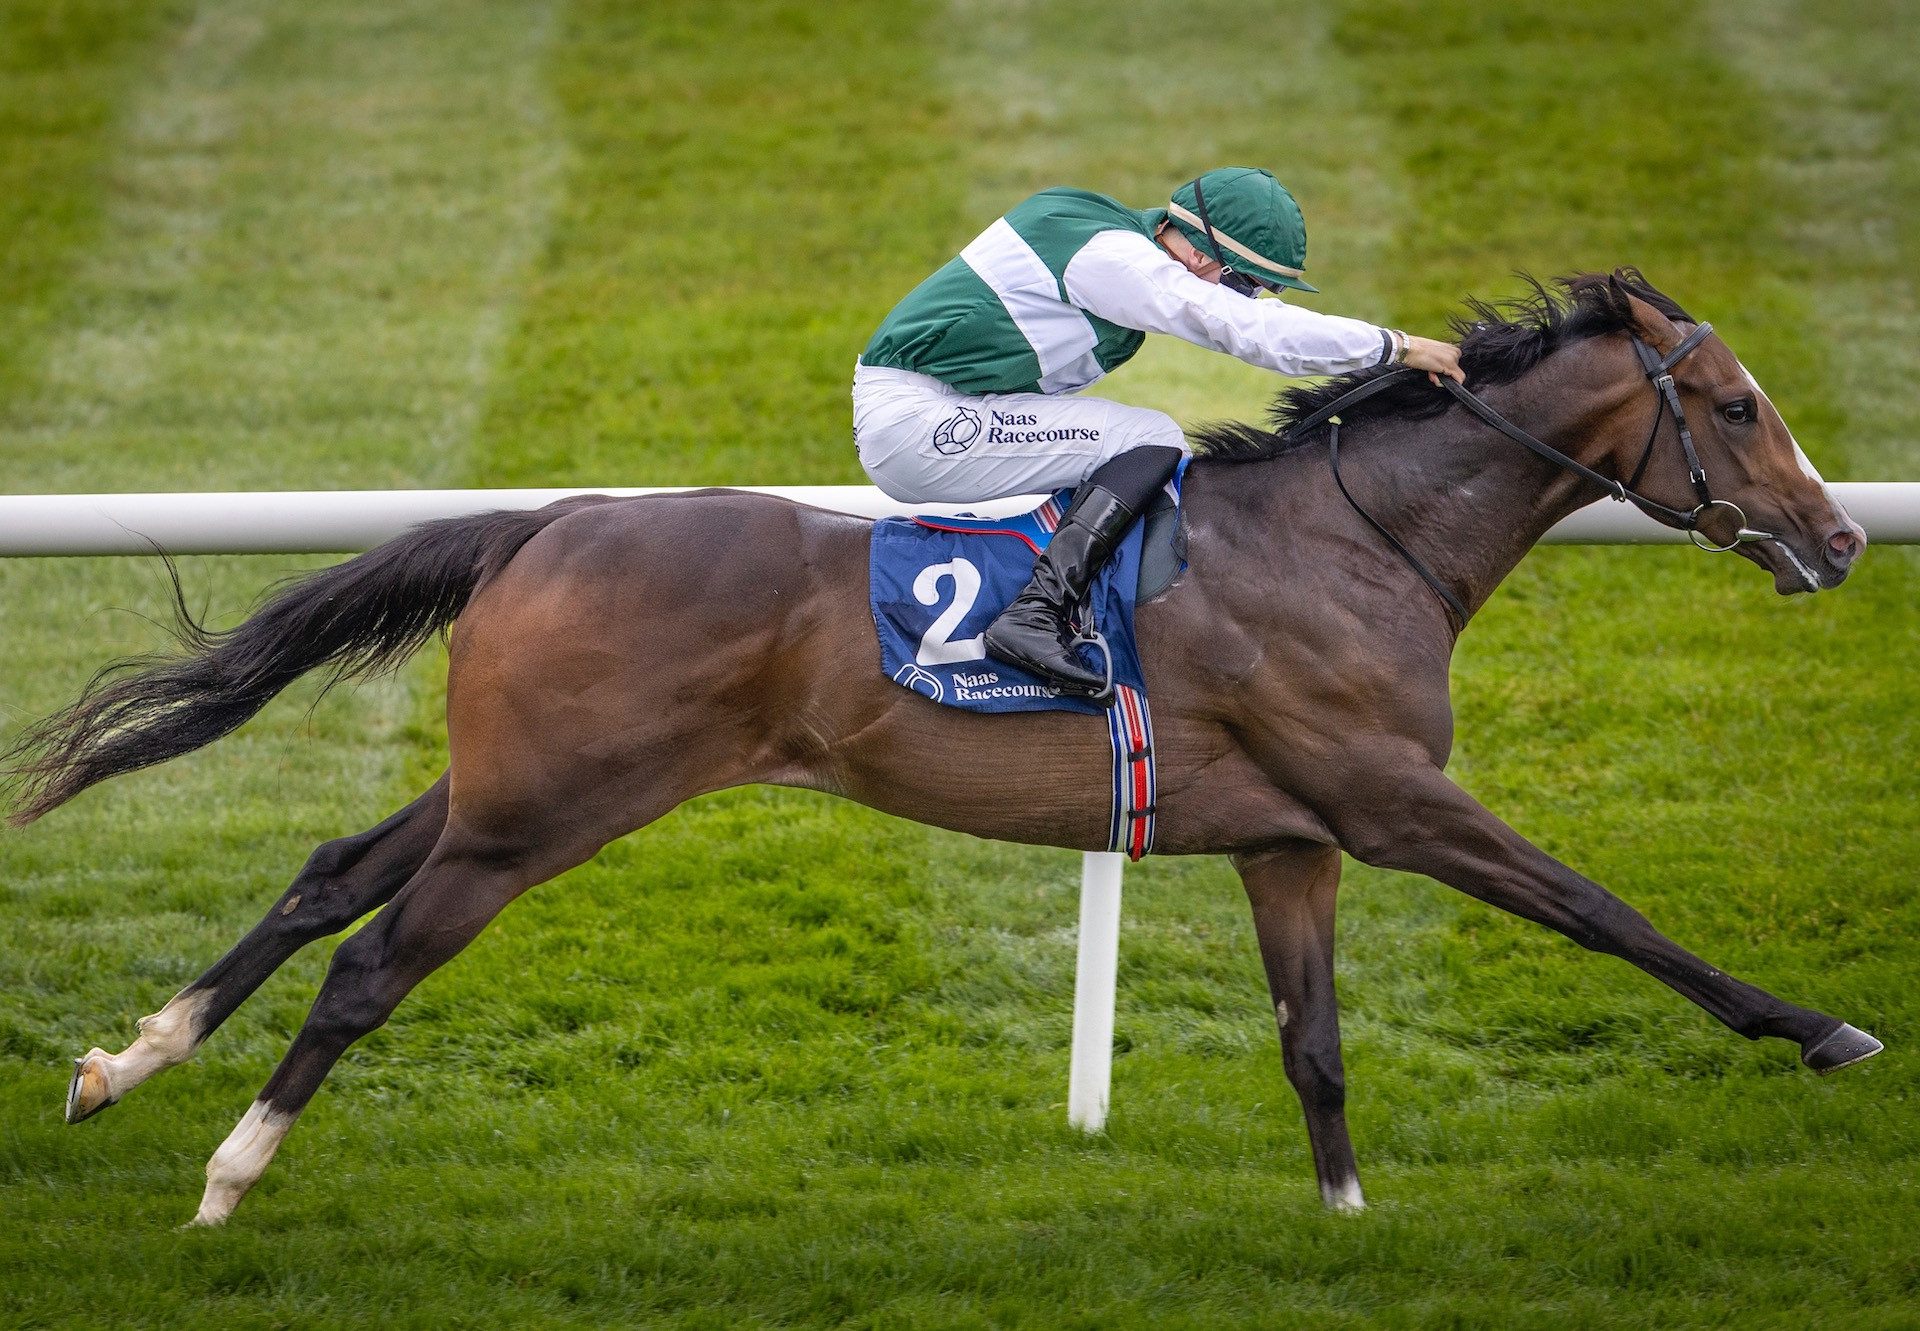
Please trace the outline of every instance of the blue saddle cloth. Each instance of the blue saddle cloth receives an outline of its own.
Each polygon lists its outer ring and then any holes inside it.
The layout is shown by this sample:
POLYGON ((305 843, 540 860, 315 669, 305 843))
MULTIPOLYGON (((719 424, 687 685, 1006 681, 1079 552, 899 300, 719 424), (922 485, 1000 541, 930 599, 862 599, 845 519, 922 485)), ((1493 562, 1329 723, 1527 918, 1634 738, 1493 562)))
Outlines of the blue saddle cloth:
MULTIPOLYGON (((1029 513, 1006 519, 962 517, 887 518, 875 523, 870 550, 870 599, 880 645, 882 670, 892 681, 944 705, 985 713, 1060 710, 1101 716, 1107 709, 1087 699, 1063 694, 1036 676, 987 657, 980 635, 1029 580, 1037 554, 1049 543, 1072 495, 1065 489, 1029 513)), ((1089 592, 1087 612, 1111 653, 1114 682, 1144 692, 1144 680, 1135 643, 1133 619, 1145 524, 1136 522, 1089 592)), ((1081 656, 1090 669, 1103 669, 1097 651, 1082 646, 1081 656)))

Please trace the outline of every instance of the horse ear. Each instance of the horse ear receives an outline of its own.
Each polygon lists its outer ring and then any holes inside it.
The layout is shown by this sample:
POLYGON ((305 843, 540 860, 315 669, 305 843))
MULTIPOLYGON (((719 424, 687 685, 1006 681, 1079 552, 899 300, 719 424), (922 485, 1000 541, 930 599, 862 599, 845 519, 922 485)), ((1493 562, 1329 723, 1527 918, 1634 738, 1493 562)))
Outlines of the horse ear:
POLYGON ((1655 306, 1633 292, 1626 271, 1616 269, 1608 278, 1609 291, 1631 330, 1663 354, 1681 341, 1681 334, 1673 322, 1655 306))
POLYGON ((1625 271, 1617 267, 1609 275, 1606 280, 1611 302, 1623 316, 1630 317, 1630 293, 1625 280, 1625 271))

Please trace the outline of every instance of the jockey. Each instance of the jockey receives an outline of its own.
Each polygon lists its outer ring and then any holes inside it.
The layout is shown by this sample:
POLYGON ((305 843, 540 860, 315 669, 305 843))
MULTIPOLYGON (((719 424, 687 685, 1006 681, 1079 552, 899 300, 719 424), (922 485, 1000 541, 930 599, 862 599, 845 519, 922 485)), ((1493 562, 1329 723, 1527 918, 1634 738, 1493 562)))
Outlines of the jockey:
POLYGON ((1181 427, 1164 412, 1072 395, 1134 356, 1148 332, 1168 333, 1286 375, 1331 375, 1394 362, 1461 379, 1456 346, 1253 296, 1286 288, 1304 291, 1305 223, 1292 195, 1266 170, 1223 167, 1179 188, 1166 207, 1138 211, 1099 194, 1066 187, 1046 189, 1018 205, 903 299, 884 320, 860 357, 853 385, 854 433, 861 464, 880 489, 902 502, 971 502, 1075 486, 1075 498, 1023 591, 984 632, 988 654, 1041 676, 1069 694, 1099 698, 1105 681, 1082 662, 1072 645, 1068 617, 1126 532, 1189 450, 1181 427))

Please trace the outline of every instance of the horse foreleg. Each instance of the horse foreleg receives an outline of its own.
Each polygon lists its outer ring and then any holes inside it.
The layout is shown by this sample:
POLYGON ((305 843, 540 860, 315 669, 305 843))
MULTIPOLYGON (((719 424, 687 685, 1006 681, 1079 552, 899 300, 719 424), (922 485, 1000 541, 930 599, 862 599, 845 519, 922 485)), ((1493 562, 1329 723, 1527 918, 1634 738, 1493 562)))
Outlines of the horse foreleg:
POLYGON ((1491 814, 1434 767, 1414 765, 1350 783, 1349 789, 1392 791, 1393 799, 1346 810, 1334 825, 1348 851, 1366 863, 1425 874, 1499 908, 1555 929, 1585 948, 1624 959, 1664 983, 1746 1038, 1777 1037, 1797 1042, 1804 1064, 1823 1074, 1879 1053, 1880 1042, 1832 1016, 1788 1003, 1705 962, 1659 933, 1641 914, 1607 890, 1550 857, 1491 814))
POLYGON ((359 1038, 383 1025, 399 1002, 425 977, 464 948, 521 892, 591 857, 600 844, 573 847, 549 828, 552 844, 506 847, 459 832, 452 825, 418 872, 370 924, 336 949, 327 977, 299 1034, 250 1109, 208 1162, 206 1192, 192 1224, 221 1224, 263 1173, 288 1131, 337 1060, 359 1038))
POLYGON ((1248 894, 1279 1031, 1286 1075, 1300 1097, 1322 1198, 1329 1209, 1356 1210, 1365 1206, 1344 1112, 1345 1089, 1333 964, 1335 900, 1340 876, 1340 854, 1337 848, 1304 843, 1233 860, 1248 894))
POLYGON ((96 1047, 76 1062, 66 1103, 66 1122, 76 1124, 110 1106, 155 1073, 186 1061, 206 1038, 285 961, 306 944, 339 931, 389 900, 423 863, 445 827, 448 785, 444 777, 414 802, 368 831, 322 844, 260 922, 204 974, 173 997, 158 1013, 139 1019, 137 1040, 117 1056, 96 1047))

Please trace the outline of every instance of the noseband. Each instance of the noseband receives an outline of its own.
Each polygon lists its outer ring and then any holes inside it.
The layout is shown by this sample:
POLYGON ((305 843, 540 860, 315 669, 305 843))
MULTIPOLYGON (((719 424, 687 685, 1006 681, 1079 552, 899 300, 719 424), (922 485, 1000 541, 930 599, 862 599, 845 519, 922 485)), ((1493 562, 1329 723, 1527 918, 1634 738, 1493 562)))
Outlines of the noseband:
MULTIPOLYGON (((1630 339, 1647 378, 1658 394, 1656 415, 1638 463, 1625 484, 1600 473, 1521 429, 1460 383, 1443 377, 1440 384, 1479 420, 1553 464, 1601 487, 1616 502, 1631 502, 1645 512, 1685 531, 1695 546, 1710 552, 1728 552, 1743 543, 1778 539, 1773 534, 1748 528, 1743 510, 1732 501, 1713 498, 1671 372, 1673 368, 1713 333, 1711 323, 1700 323, 1664 358, 1635 334, 1630 339), (1669 409, 1674 419, 1691 486, 1699 502, 1688 510, 1671 508, 1636 492, 1650 460, 1669 409), (1731 511, 1737 531, 1730 543, 1718 544, 1699 529, 1702 518, 1717 507, 1731 511)), ((1335 399, 1293 426, 1281 438, 1289 442, 1324 424, 1329 426, 1329 460, 1336 483, 1347 502, 1433 590, 1447 608, 1458 630, 1464 628, 1469 615, 1457 596, 1349 493, 1339 469, 1340 412, 1423 370, 1403 366, 1373 378, 1335 399)))

